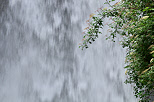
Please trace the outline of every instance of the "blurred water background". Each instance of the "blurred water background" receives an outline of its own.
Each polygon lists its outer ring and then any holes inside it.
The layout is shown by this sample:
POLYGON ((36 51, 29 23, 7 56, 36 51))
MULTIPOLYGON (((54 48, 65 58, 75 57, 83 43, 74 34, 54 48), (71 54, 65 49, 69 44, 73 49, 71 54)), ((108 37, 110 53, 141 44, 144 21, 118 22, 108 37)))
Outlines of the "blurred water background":
POLYGON ((109 40, 105 41, 105 35, 108 34, 107 27, 104 28, 103 33, 96 42, 91 45, 87 50, 82 50, 78 48, 80 42, 83 36, 81 33, 86 26, 86 21, 89 17, 89 15, 100 7, 102 7, 105 0, 0 0, 0 102, 137 102, 133 94, 133 88, 129 85, 125 85, 124 82, 126 78, 125 74, 124 65, 126 50, 121 47, 118 42, 120 38, 117 38, 115 43, 109 40))

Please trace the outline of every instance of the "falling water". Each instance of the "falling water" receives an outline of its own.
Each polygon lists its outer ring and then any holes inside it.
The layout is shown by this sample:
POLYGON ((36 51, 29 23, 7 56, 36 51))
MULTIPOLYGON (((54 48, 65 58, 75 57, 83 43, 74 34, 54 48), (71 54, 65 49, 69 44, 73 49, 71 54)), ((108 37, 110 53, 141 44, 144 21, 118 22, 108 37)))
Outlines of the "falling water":
MULTIPOLYGON (((126 77, 124 74, 124 68, 125 49, 122 49, 118 42, 119 39, 114 43, 110 41, 111 40, 106 41, 104 35, 100 36, 96 42, 91 45, 89 49, 83 51, 78 48, 78 44, 81 40, 83 35, 81 34, 82 30, 86 25, 85 24, 86 19, 88 19, 88 15, 96 10, 97 8, 102 6, 104 2, 101 0, 0 0, 0 102, 137 102, 133 94, 132 87, 123 83, 126 77)), ((108 34, 106 27, 103 31, 104 34, 108 34)))

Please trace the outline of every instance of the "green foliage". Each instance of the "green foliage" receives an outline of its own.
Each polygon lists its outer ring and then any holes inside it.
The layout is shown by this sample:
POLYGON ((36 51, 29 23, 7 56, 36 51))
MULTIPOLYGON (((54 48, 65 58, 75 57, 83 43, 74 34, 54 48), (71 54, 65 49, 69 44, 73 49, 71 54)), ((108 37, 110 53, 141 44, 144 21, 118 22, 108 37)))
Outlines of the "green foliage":
POLYGON ((111 9, 107 9, 107 8, 97 10, 99 14, 98 13, 95 17, 94 14, 89 15, 91 19, 87 21, 89 25, 89 27, 85 28, 83 43, 80 47, 83 49, 86 48, 93 42, 97 39, 99 34, 103 33, 99 31, 104 27, 103 20, 105 17, 110 18, 113 22, 107 25, 111 28, 115 30, 114 31, 110 30, 111 34, 105 39, 110 39, 113 41, 117 34, 123 36, 123 40, 121 42, 122 46, 128 48, 126 60, 127 65, 125 68, 127 69, 127 73, 128 77, 125 83, 135 84, 134 87, 134 92, 135 96, 140 98, 140 102, 149 102, 149 97, 153 95, 154 95, 154 33, 153 29, 154 25, 154 8, 154 4, 153 0, 123 0, 120 2, 115 3, 117 4, 111 5, 110 4, 111 1, 107 1, 106 4, 110 5, 111 9))

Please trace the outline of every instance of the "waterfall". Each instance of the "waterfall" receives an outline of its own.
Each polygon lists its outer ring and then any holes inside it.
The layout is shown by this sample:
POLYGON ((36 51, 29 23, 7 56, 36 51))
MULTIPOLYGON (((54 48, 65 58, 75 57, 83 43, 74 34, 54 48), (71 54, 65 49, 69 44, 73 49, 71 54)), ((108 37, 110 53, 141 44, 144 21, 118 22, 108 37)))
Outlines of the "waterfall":
POLYGON ((91 45, 87 50, 82 50, 78 48, 80 42, 83 36, 81 33, 86 25, 85 21, 89 18, 89 14, 93 12, 98 8, 102 6, 105 0, 0 0, 0 102, 135 102, 137 101, 133 95, 133 90, 131 86, 123 84, 126 78, 124 71, 124 63, 126 52, 126 50, 122 48, 118 42, 120 38, 117 38, 115 43, 109 40, 105 41, 105 35, 109 33, 106 26, 103 31, 104 35, 100 35, 98 40, 91 45))

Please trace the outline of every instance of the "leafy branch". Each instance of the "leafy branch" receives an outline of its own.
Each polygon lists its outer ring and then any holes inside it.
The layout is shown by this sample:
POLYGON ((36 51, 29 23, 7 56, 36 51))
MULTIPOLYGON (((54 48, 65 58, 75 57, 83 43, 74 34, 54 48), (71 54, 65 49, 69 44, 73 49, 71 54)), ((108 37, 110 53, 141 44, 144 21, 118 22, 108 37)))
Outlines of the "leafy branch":
POLYGON ((91 13, 90 18, 87 22, 89 26, 84 30, 86 30, 84 33, 83 42, 79 47, 83 50, 84 48, 88 48, 89 44, 91 44, 98 38, 99 34, 103 33, 99 30, 104 28, 103 20, 104 18, 108 18, 113 21, 111 22, 113 23, 107 24, 111 29, 115 29, 110 31, 111 32, 109 36, 105 39, 112 39, 113 42, 117 34, 121 35, 123 38, 122 42, 121 40, 121 45, 128 48, 127 52, 126 61, 127 65, 125 68, 127 69, 126 73, 129 77, 126 79, 125 83, 135 84, 134 87, 135 96, 140 98, 140 102, 147 102, 151 99, 148 98, 154 94, 154 40, 154 33, 153 29, 154 25, 154 8, 154 4, 153 0, 123 0, 114 4, 115 5, 110 5, 110 0, 105 3, 107 4, 113 9, 107 9, 107 8, 96 10, 100 13, 96 15, 92 14, 91 13))

